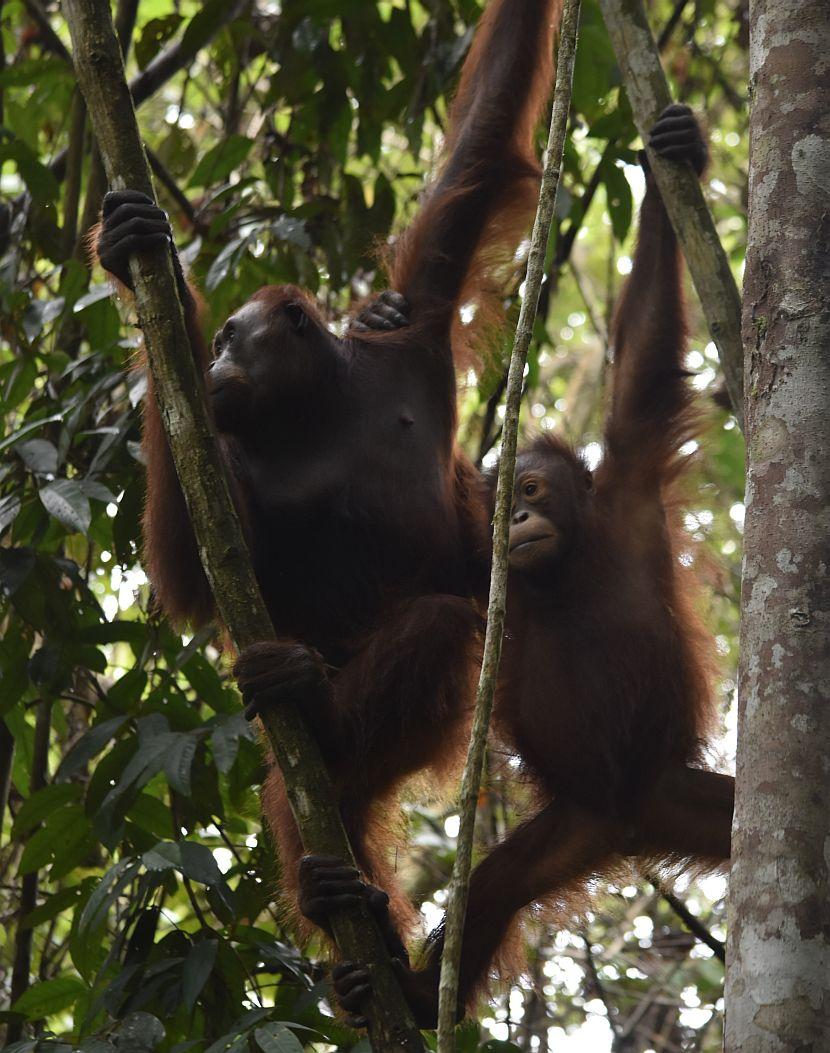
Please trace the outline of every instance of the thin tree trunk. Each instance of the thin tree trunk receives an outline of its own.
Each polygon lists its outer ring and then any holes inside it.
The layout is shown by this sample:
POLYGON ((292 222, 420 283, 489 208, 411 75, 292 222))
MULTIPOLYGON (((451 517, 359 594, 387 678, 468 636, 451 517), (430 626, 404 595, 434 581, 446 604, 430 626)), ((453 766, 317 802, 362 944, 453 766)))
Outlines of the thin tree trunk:
POLYGON ((688 165, 678 165, 657 156, 647 142, 647 134, 662 111, 672 100, 642 0, 600 0, 600 6, 623 76, 637 127, 645 144, 650 165, 697 291, 712 338, 717 347, 731 405, 739 424, 743 428, 742 356, 740 324, 740 298, 728 260, 721 244, 699 181, 688 165))
POLYGON ((827 567, 828 560, 830 467, 830 150, 830 11, 825 0, 753 0, 750 6, 750 56, 752 107, 750 130, 749 236, 743 316, 746 370, 747 500, 742 600, 739 737, 728 948, 726 1053, 817 1053, 830 1049, 830 672, 827 567))
MULTIPOLYGON (((203 562, 221 617, 238 649, 273 636, 273 630, 254 575, 247 547, 230 495, 205 404, 203 389, 190 348, 168 248, 162 246, 130 262, 138 314, 160 410, 203 562)), ((109 0, 66 0, 64 7, 72 40, 76 72, 110 184, 115 189, 131 188, 154 194, 147 158, 142 147, 120 49, 112 26, 109 0)), ((354 860, 329 776, 312 733, 292 704, 269 708, 261 718, 282 777, 306 851, 354 860)), ((394 974, 383 939, 365 903, 332 912, 332 929, 342 956, 368 964, 373 979, 367 1014, 372 1021, 370 1036, 374 1053, 417 1053, 424 1047, 394 974)))
POLYGON ((493 528, 493 554, 485 639, 471 735, 460 791, 460 827, 445 919, 445 943, 441 961, 437 1053, 453 1053, 458 1000, 463 933, 468 894, 476 813, 490 718, 496 687, 506 609, 509 527, 524 371, 538 306, 548 240, 560 175, 571 95, 581 0, 565 0, 561 24, 553 107, 538 205, 529 249, 525 287, 507 379, 503 441, 497 482, 493 528))
MULTIPOLYGON (((12 1006, 29 988, 32 970, 32 952, 33 930, 31 926, 23 928, 20 922, 36 908, 39 884, 39 871, 35 870, 25 875, 21 879, 10 993, 10 1002, 12 1006)), ((48 783, 48 761, 52 705, 51 700, 41 700, 37 706, 29 793, 33 795, 48 783)), ((10 1044, 22 1039, 25 1020, 13 1019, 8 1024, 6 1042, 10 1044)))

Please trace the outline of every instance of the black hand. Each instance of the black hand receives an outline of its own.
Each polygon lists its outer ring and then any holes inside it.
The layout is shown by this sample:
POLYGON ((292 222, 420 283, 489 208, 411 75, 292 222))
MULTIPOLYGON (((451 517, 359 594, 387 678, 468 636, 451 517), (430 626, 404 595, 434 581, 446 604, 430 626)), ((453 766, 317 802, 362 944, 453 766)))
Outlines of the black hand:
POLYGON ((270 641, 250 646, 242 651, 235 664, 233 671, 245 705, 245 717, 250 720, 259 715, 263 707, 291 701, 312 705, 327 698, 330 692, 330 686, 322 659, 318 652, 299 643, 279 641, 270 641))
MULTIPOLYGON (((662 158, 679 163, 689 163, 698 175, 702 174, 706 166, 708 158, 708 150, 699 125, 690 108, 681 104, 672 104, 664 110, 651 130, 648 137, 648 145, 662 158)), ((645 150, 641 151, 639 156, 640 162, 647 174, 650 170, 645 150)))
POLYGON ((172 231, 167 214, 146 195, 135 190, 111 191, 104 198, 102 213, 102 225, 98 243, 98 256, 103 267, 129 288, 133 289, 130 271, 130 261, 132 257, 160 245, 170 245, 174 270, 181 295, 186 287, 180 261, 172 239, 172 231))
POLYGON ((364 1028, 369 1026, 369 1018, 363 1014, 364 1007, 371 993, 371 977, 369 971, 358 963, 347 961, 335 966, 332 971, 332 981, 335 994, 340 1007, 347 1012, 346 1021, 349 1026, 355 1028, 364 1028))
POLYGON ((365 331, 370 329, 388 331, 409 326, 410 322, 408 316, 409 304, 401 294, 391 290, 384 290, 379 297, 363 308, 357 318, 352 324, 353 329, 365 331))

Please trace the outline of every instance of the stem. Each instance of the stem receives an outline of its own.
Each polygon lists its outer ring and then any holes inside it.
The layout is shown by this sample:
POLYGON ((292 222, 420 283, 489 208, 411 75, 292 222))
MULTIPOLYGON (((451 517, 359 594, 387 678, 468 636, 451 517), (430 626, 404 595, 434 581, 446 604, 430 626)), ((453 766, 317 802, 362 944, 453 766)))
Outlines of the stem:
POLYGON ((442 957, 439 996, 438 1053, 452 1053, 457 1012, 464 919, 466 909, 477 803, 490 716, 494 699, 506 608, 508 537, 524 370, 537 310, 549 234, 560 175, 569 108, 579 22, 580 0, 566 0, 561 28, 554 102, 539 199, 528 257, 526 280, 508 376, 502 447, 497 484, 493 537, 493 553, 486 634, 470 744, 461 785, 460 826, 445 923, 445 943, 442 957))
POLYGON ((709 947, 721 962, 725 964, 725 944, 715 937, 708 929, 673 892, 666 889, 658 877, 650 873, 646 873, 645 877, 688 929, 699 941, 709 947))
MULTIPOLYGON (((21 927, 22 920, 36 908, 39 883, 39 872, 35 870, 24 875, 21 882, 21 892, 19 904, 10 994, 10 1002, 12 1006, 30 987, 33 926, 21 927)), ((51 700, 42 700, 37 705, 30 785, 30 796, 46 785, 48 777, 48 759, 52 704, 51 700)), ((6 1041, 9 1045, 21 1039, 23 1032, 24 1020, 12 1018, 7 1027, 6 1041)))
POLYGON ((679 165, 658 157, 647 144, 648 132, 672 98, 641 0, 599 0, 603 16, 613 44, 638 129, 645 144, 649 162, 700 300, 713 342, 717 346, 733 413, 743 429, 743 351, 740 326, 741 314, 740 295, 697 176, 688 165, 679 165))
MULTIPOLYGON (((189 510, 204 567, 223 620, 237 649, 273 636, 273 629, 255 578, 243 533, 233 506, 205 404, 203 389, 190 348, 168 248, 162 246, 130 262, 139 320, 144 333, 149 366, 171 450, 189 510)), ((109 0, 66 0, 65 7, 71 35, 78 81, 85 97, 110 186, 153 193, 151 175, 140 139, 120 50, 111 23, 109 0)), ((354 858, 341 821, 333 788, 313 736, 293 705, 270 708, 262 718, 274 757, 281 770, 305 851, 339 856, 350 862, 354 858)), ((424 1047, 393 973, 385 945, 365 903, 332 912, 332 929, 342 956, 367 963, 372 975, 372 994, 366 1015, 373 1021, 370 1033, 374 1051, 419 1051, 424 1047)))
POLYGON ((70 140, 67 157, 64 217, 62 234, 63 246, 63 255, 66 260, 72 255, 76 241, 81 187, 81 175, 83 163, 86 122, 86 109, 83 97, 79 90, 75 89, 71 105, 70 132, 70 140))
POLYGON ((0 835, 2 831, 11 785, 11 779, 15 745, 14 739, 4 719, 0 717, 0 835))

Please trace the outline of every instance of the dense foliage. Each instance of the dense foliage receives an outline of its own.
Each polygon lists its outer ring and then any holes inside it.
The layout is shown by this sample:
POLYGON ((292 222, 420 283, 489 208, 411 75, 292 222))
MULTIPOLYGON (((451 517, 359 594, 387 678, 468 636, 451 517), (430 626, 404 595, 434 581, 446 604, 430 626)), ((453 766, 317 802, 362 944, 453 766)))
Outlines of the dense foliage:
MULTIPOLYGON (((88 268, 84 238, 98 211, 103 186, 68 57, 68 33, 56 4, 0 2, 0 451, 0 924, 0 1029, 17 1050, 252 1050, 290 1052, 312 1042, 351 1049, 361 1038, 333 1019, 317 948, 296 949, 271 896, 276 861, 259 823, 260 750, 243 718, 214 632, 182 637, 154 614, 138 557, 143 483, 139 442, 143 375, 125 370, 138 336, 122 319, 102 275, 88 268)), ((313 289, 334 321, 353 299, 382 284, 372 251, 414 207, 439 142, 450 90, 479 12, 476 0, 287 0, 283 3, 175 0, 120 1, 117 14, 131 77, 152 81, 138 118, 153 156, 161 201, 174 219, 185 259, 205 289, 213 325, 263 283, 295 281, 313 289), (163 78, 154 75, 158 54, 181 56, 163 78)), ((597 909, 565 930, 541 916, 528 926, 529 972, 462 1032, 461 1049, 508 1040, 526 1049, 718 1050, 723 969, 710 949, 695 940, 644 874, 604 890, 597 909)), ((611 305, 626 269, 642 179, 635 165, 637 136, 596 0, 585 0, 564 172, 545 290, 527 377, 526 429, 560 427, 597 457, 611 305)), ((707 115, 714 155, 706 190, 737 271, 744 242, 746 13, 742 0, 655 1, 648 6, 677 96, 707 115)), ((709 618, 723 656, 724 727, 731 726, 743 485, 743 440, 723 404, 715 352, 696 313, 689 360, 707 417, 686 515, 689 554, 709 586, 709 618)), ((410 807, 412 851, 400 865, 430 924, 437 918, 453 854, 454 816, 414 788, 410 807)), ((462 392, 462 436, 472 454, 488 464, 497 452, 507 338, 462 392)), ((495 756, 481 800, 481 850, 520 815, 526 799, 507 759, 495 756)), ((691 885, 683 878, 677 893, 710 931, 723 939, 722 880, 691 885)), ((515 322, 523 263, 518 260, 505 312, 515 322)))

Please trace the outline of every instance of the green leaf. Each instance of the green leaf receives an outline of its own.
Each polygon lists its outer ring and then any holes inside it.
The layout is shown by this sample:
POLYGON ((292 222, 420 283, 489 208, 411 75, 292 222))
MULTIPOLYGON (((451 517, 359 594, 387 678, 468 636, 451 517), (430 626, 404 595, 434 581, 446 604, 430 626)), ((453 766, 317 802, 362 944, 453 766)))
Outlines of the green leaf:
POLYGON ((53 173, 39 161, 36 155, 23 141, 17 140, 0 142, 0 164, 5 161, 15 161, 21 177, 26 184, 36 202, 42 205, 55 201, 58 196, 58 184, 53 173))
POLYGON ((20 443, 15 447, 15 451, 21 458, 27 469, 33 473, 45 475, 57 473, 58 464, 58 451, 52 442, 38 438, 34 438, 20 443))
POLYGON ((73 886, 61 890, 46 898, 45 902, 25 916, 21 922, 22 928, 34 928, 47 922, 76 904, 79 898, 81 890, 79 886, 73 886))
POLYGON ((63 976, 36 984, 23 993, 12 1006, 13 1011, 23 1013, 29 1020, 36 1020, 56 1014, 70 1007, 80 995, 86 993, 87 989, 83 982, 75 976, 63 976))
POLYGON ((162 769, 165 754, 173 739, 173 733, 166 732, 141 741, 137 750, 128 763, 115 786, 110 790, 102 804, 99 814, 113 811, 122 798, 129 796, 135 791, 142 788, 150 779, 162 769))
POLYGON ((12 597, 26 581, 36 566, 37 560, 33 551, 28 548, 0 548, 0 589, 5 597, 12 597))
POLYGON ((203 654, 197 652, 190 657, 181 668, 200 700, 219 712, 227 711, 228 706, 228 700, 226 691, 217 669, 209 663, 203 654))
POLYGON ((277 239, 289 243, 306 252, 312 251, 312 242, 307 232, 305 222, 292 216, 282 215, 270 225, 271 234, 277 239))
POLYGON ((238 752, 240 737, 251 738, 251 727, 241 712, 225 719, 215 727, 211 734, 210 740, 215 763, 221 774, 228 774, 232 768, 238 752))
POLYGON ((109 281, 100 283, 91 286, 89 290, 75 301, 73 309, 74 313, 80 313, 85 309, 103 300, 109 299, 113 293, 113 285, 109 281))
POLYGON ((189 187, 208 187, 225 180, 235 168, 245 160, 253 145, 253 140, 240 135, 235 134, 220 142, 203 156, 189 182, 189 187))
POLYGON ((18 866, 18 874, 23 875, 34 872, 52 864, 59 865, 71 853, 75 853, 79 846, 90 837, 90 824, 82 806, 78 804, 69 804, 52 812, 49 818, 39 830, 31 836, 27 842, 18 866))
POLYGON ((21 508, 21 501, 19 497, 15 495, 10 495, 0 500, 0 533, 6 530, 15 520, 21 508))
POLYGON ((180 846, 177 842, 161 842, 142 855, 141 860, 143 864, 148 870, 163 871, 173 869, 181 869, 182 864, 180 846))
POLYGON ((168 834, 170 827, 170 811, 166 803, 146 792, 139 794, 128 810, 127 818, 156 839, 162 839, 168 834))
POLYGON ((141 1053, 155 1049, 165 1036, 165 1029, 159 1019, 147 1012, 139 1011, 133 1013, 123 1021, 118 1030, 118 1049, 127 1053, 141 1053))
POLYGON ((612 222, 612 226, 615 238, 620 242, 624 240, 631 226, 633 203, 631 189, 622 169, 612 164, 605 167, 604 178, 608 207, 612 222))
POLYGON ((47 818, 59 807, 80 798, 82 794, 82 787, 77 784, 64 784, 58 785, 49 785, 38 791, 24 802, 17 814, 12 829, 12 837, 17 838, 26 833, 47 818))
POLYGON ((180 845, 183 873, 188 877, 202 884, 209 885, 220 885, 224 883, 223 876, 210 849, 205 845, 190 841, 182 841, 180 845))
POLYGON ((216 959, 219 941, 208 939, 199 941, 192 946, 184 965, 182 972, 182 995, 184 1003, 188 1011, 192 1011, 196 1001, 212 971, 216 959))
POLYGON ((114 737, 128 718, 123 715, 97 724, 84 734, 62 761, 55 775, 55 781, 66 780, 86 766, 91 759, 99 754, 114 737))
POLYGON ((63 414, 59 413, 32 421, 21 427, 0 442, 0 451, 17 443, 23 436, 28 434, 43 427, 47 424, 63 420, 63 414))
POLYGON ((88 498, 83 492, 79 483, 73 479, 62 479, 47 484, 39 490, 39 497, 47 511, 70 532, 87 533, 91 522, 91 510, 88 498))
POLYGON ((177 31, 182 21, 181 15, 172 13, 165 16, 149 20, 144 27, 139 38, 135 43, 135 57, 140 69, 145 69, 152 59, 156 57, 163 46, 177 31))
POLYGON ((164 770, 169 783, 176 791, 185 796, 191 796, 191 768, 198 744, 198 739, 196 735, 183 733, 177 735, 176 739, 166 752, 164 759, 164 770))
MULTIPOLYGON (((115 710, 126 710, 139 701, 148 682, 148 676, 144 670, 137 666, 129 670, 110 687, 107 693, 108 704, 115 710)), ((129 635, 124 638, 129 639, 129 635)))
POLYGON ((283 1023, 271 1022, 255 1030, 254 1036, 256 1041, 263 1053, 302 1053, 303 1047, 295 1035, 283 1023))
POLYGON ((78 934, 92 933, 104 920, 110 905, 116 900, 124 886, 132 880, 139 868, 138 861, 127 858, 121 860, 109 869, 89 898, 78 921, 78 934))
POLYGON ((228 8, 227 0, 207 0, 207 3, 202 4, 198 12, 190 21, 186 27, 181 40, 182 51, 196 51, 209 42, 222 22, 226 20, 228 8))

